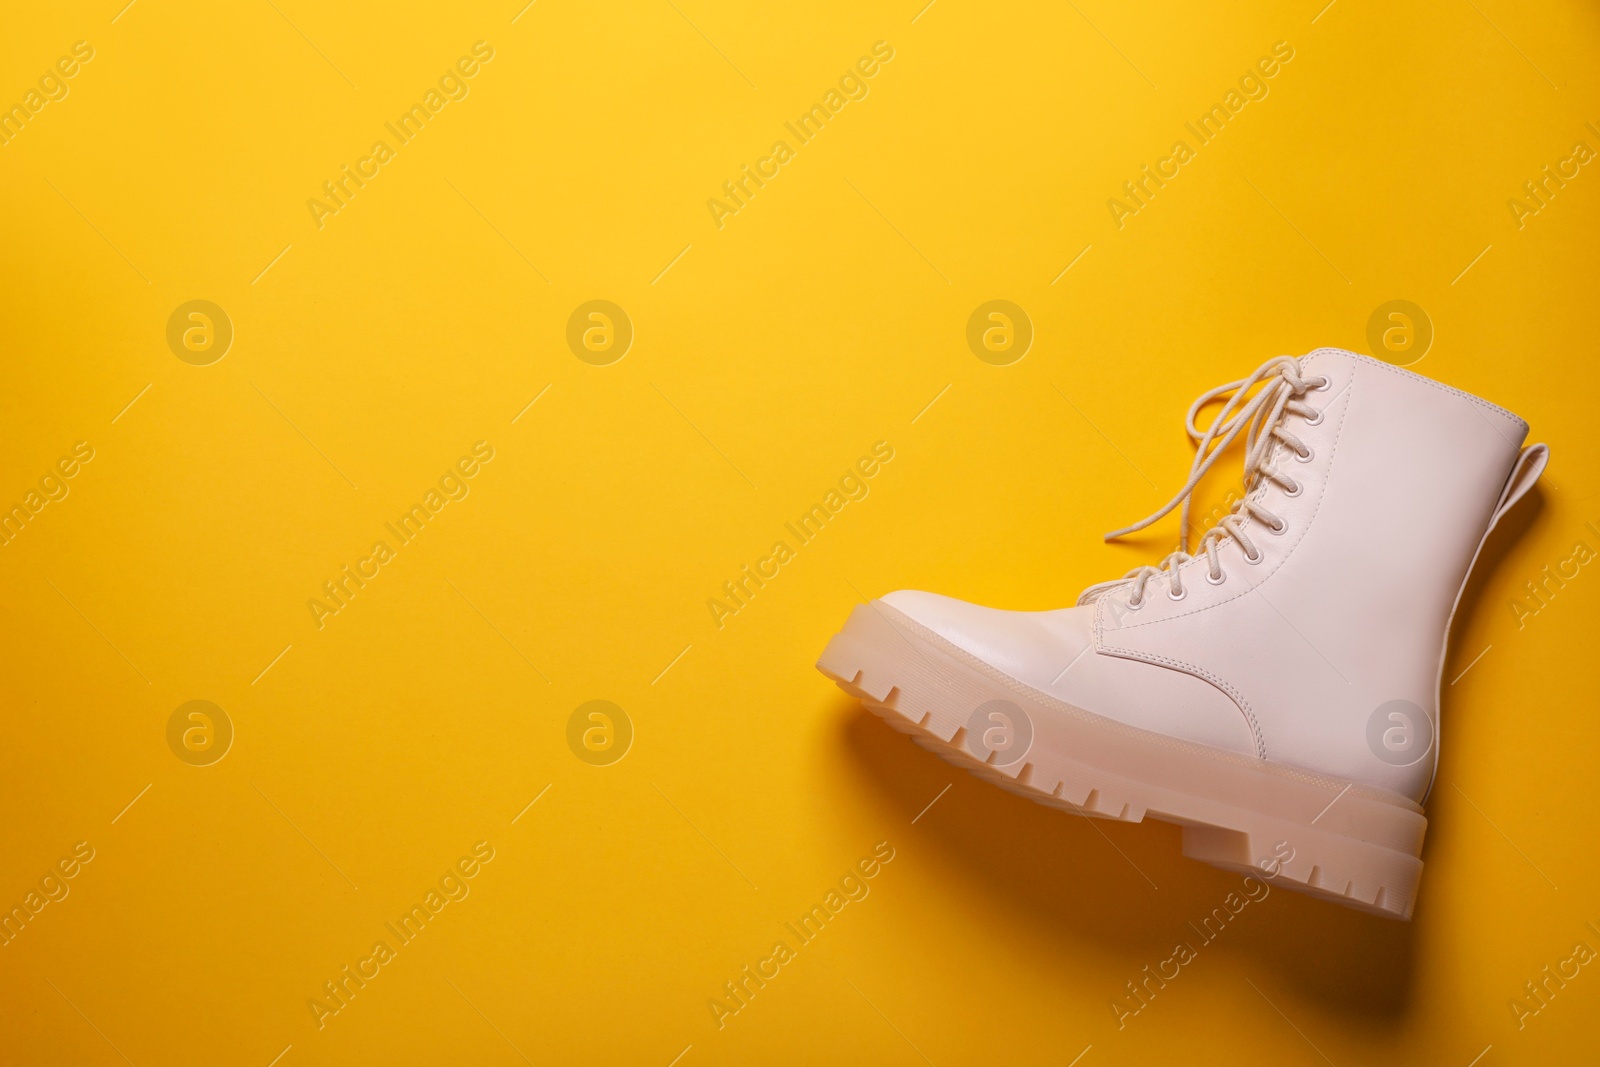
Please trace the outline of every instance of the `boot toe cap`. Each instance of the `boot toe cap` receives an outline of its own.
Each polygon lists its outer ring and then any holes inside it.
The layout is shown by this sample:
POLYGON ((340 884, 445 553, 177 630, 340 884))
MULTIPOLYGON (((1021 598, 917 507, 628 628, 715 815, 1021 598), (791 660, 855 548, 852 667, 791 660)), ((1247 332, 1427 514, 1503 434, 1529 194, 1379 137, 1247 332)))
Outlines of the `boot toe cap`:
MULTIPOLYGON (((880 601, 925 627, 952 644, 1007 674, 1034 685, 1035 665, 1061 652, 1062 647, 1039 623, 1039 617, 1050 614, 1010 611, 985 607, 942 595, 914 590, 901 590, 882 597, 880 601)), ((1083 648, 1081 643, 1070 652, 1074 655, 1083 648)))

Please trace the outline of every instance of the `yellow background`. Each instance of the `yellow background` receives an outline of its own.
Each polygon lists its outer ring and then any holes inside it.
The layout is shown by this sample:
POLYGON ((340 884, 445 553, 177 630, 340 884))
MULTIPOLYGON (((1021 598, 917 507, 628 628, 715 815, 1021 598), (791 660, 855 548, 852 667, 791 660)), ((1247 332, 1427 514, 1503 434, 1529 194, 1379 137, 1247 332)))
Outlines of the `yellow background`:
POLYGON ((9 508, 81 439, 96 455, 0 555, 4 705, 0 905, 16 907, 78 840, 96 856, 0 955, 0 1060, 25 1064, 606 1064, 1136 1062, 1537 1063, 1593 1061, 1600 976, 1587 966, 1520 1029, 1509 1002, 1583 941, 1599 951, 1600 867, 1595 861, 1596 594, 1590 565, 1520 627, 1510 601, 1600 522, 1593 346, 1600 180, 1592 162, 1520 229, 1506 202, 1600 126, 1600 15, 1586 3, 1272 4, 1229 15, 1203 5, 826 3, 796 9, 701 0, 410 5, 107 0, 10 6, 0 20, 0 104, 20 99, 78 39, 96 54, 0 153, 0 500, 9 508), (1415 922, 1391 924, 1282 891, 1251 907, 1122 1030, 1110 1005, 1238 883, 1182 856, 1173 826, 1088 824, 972 781, 888 730, 811 669, 820 648, 860 597, 916 586, 1011 608, 1049 608, 1165 549, 1173 532, 1106 547, 1099 536, 1161 503, 1188 470, 1181 416, 1192 396, 1273 356, 1331 344, 1365 351, 1369 314, 1397 297, 1425 308, 1437 337, 1416 370, 1519 412, 1554 452, 1547 479, 1489 549, 1452 635, 1442 759, 1415 922), (720 630, 706 605, 880 439, 896 450, 870 487, 720 630), (480 840, 496 850, 470 887, 320 1030, 309 1001, 480 840), (1280 40, 1295 50, 1269 87, 1120 230, 1105 205, 1280 40), (306 605, 480 439, 496 458, 321 630, 306 605), (720 1031, 707 1004, 881 840, 896 859, 720 1031), (480 39, 495 59, 320 230, 306 205, 480 39), (882 39, 895 58, 720 230, 705 204, 882 39), (995 368, 967 349, 967 316, 991 298, 1017 302, 1037 331, 1025 359, 995 368), (591 298, 624 307, 636 336, 621 362, 591 367, 567 349, 567 316, 591 298), (167 317, 192 298, 225 308, 236 337, 220 362, 192 367, 167 349, 167 317), (621 762, 591 767, 567 747, 567 717, 591 698, 623 707, 636 734, 621 762), (165 740, 173 709, 198 698, 224 708, 237 734, 220 763, 187 766, 165 740))

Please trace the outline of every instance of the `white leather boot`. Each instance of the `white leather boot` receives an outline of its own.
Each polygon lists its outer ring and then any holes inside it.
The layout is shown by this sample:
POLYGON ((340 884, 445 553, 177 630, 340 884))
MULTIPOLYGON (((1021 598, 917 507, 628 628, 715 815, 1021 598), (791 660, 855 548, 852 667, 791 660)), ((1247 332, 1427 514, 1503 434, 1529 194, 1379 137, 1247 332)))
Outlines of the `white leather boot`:
POLYGON ((1183 825, 1184 854, 1226 869, 1271 874, 1280 884, 1384 916, 1409 919, 1419 884, 1426 796, 1437 764, 1440 683, 1449 624, 1472 563, 1493 524, 1536 482, 1547 460, 1545 445, 1521 448, 1528 426, 1501 408, 1396 367, 1341 350, 1323 348, 1300 358, 1280 357, 1196 400, 1186 424, 1200 446, 1189 481, 1163 509, 1115 538, 1181 509, 1185 537, 1168 558, 1087 590, 1074 607, 1040 612, 999 611, 924 592, 900 591, 856 608, 817 662, 819 669, 897 728, 946 758, 1031 799, 1083 814, 1136 822, 1149 815, 1183 825), (1223 450, 1242 436, 1246 451, 1244 498, 1188 552, 1189 495, 1223 450), (1204 405, 1226 401, 1204 431, 1194 421, 1204 405))

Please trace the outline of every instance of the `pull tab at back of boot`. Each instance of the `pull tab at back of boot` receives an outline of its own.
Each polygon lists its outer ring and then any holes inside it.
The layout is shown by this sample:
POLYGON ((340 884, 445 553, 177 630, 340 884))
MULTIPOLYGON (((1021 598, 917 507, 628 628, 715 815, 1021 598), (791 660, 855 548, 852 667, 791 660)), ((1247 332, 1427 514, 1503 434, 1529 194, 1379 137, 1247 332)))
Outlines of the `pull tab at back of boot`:
POLYGON ((1549 454, 1548 445, 1537 443, 1522 450, 1508 477, 1507 482, 1490 520, 1489 529, 1492 530, 1499 521, 1535 484, 1547 466, 1549 454))

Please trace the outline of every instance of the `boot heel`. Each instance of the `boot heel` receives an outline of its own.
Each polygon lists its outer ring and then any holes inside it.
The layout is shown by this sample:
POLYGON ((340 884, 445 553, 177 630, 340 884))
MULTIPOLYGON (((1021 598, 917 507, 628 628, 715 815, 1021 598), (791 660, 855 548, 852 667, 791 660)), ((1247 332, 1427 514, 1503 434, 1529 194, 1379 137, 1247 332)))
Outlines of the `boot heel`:
MULTIPOLYGON (((1214 826, 1190 825, 1183 827, 1183 855, 1220 868, 1252 875, 1266 881, 1387 918, 1409 921, 1418 891, 1423 864, 1418 855, 1316 826, 1263 816, 1243 830, 1214 826)), ((1420 832, 1415 850, 1420 851, 1420 832)))

